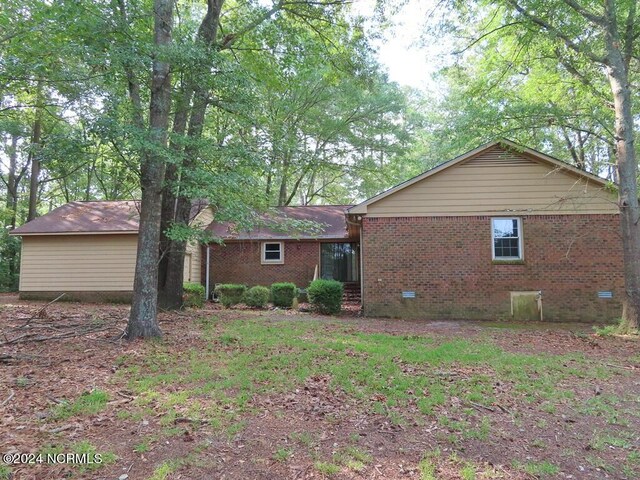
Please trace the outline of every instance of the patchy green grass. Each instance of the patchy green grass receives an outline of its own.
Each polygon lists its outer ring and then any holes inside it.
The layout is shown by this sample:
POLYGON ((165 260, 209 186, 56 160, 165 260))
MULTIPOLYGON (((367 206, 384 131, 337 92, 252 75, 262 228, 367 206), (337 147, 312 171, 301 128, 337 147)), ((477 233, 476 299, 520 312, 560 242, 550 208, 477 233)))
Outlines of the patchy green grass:
POLYGON ((42 447, 38 453, 45 455, 63 455, 74 454, 73 459, 79 461, 68 464, 73 465, 77 472, 82 473, 92 472, 114 463, 117 459, 116 455, 110 452, 101 452, 90 441, 84 440, 79 442, 68 444, 46 445, 42 447))
POLYGON ((424 458, 419 462, 418 468, 420 475, 420 480, 437 480, 436 473, 436 466, 431 458, 424 458))
POLYGON ((347 446, 334 454, 334 462, 344 466, 351 470, 358 472, 363 471, 367 464, 371 463, 373 458, 369 453, 364 451, 357 447, 353 446, 347 446))
POLYGON ((64 402, 56 406, 52 411, 51 419, 62 420, 78 415, 90 415, 98 413, 106 408, 109 397, 107 393, 98 389, 96 389, 89 392, 85 392, 73 402, 64 402))
MULTIPOLYGON (((312 388, 328 389, 321 394, 348 399, 349 411, 326 415, 322 421, 337 427, 345 420, 340 415, 381 415, 390 426, 403 430, 417 426, 438 425, 432 438, 442 446, 463 452, 468 445, 500 442, 505 423, 520 428, 529 428, 548 429, 558 415, 570 410, 623 428, 634 413, 621 407, 632 403, 625 393, 587 396, 581 393, 595 383, 604 384, 619 375, 630 375, 630 371, 609 367, 606 360, 589 358, 585 353, 537 354, 511 352, 499 347, 486 331, 470 338, 362 332, 343 322, 294 319, 275 320, 238 312, 237 320, 199 319, 193 326, 201 331, 198 346, 187 344, 177 356, 170 343, 153 343, 144 356, 121 356, 115 382, 131 391, 135 398, 120 418, 135 421, 155 416, 160 426, 158 438, 182 434, 177 424, 186 418, 197 429, 204 426, 231 440, 238 439, 254 414, 263 412, 265 399, 275 406, 283 396, 305 391, 311 381, 312 388)), ((327 452, 317 432, 286 431, 262 459, 278 466, 287 462, 295 452, 296 460, 308 459, 320 475, 331 476, 340 472, 365 475, 376 466, 376 452, 358 444, 358 435, 327 452)), ((424 479, 434 478, 442 472, 468 480, 490 476, 494 467, 430 454, 416 467, 424 479)), ((542 478, 557 474, 557 465, 543 461, 549 447, 543 440, 529 443, 541 457, 529 459, 512 458, 506 450, 504 462, 524 473, 542 478)), ((592 436, 588 430, 582 438, 598 454, 612 447, 626 450, 629 440, 619 432, 592 436)), ((105 407, 107 396, 92 400, 81 398, 61 409, 67 416, 105 407)), ((185 463, 173 461, 158 466, 153 478, 164 478, 185 463)), ((141 437, 132 449, 139 454, 147 452, 155 441, 141 437)), ((639 471, 632 451, 617 471, 639 471)), ((286 409, 268 409, 275 418, 286 419, 286 409)))
POLYGON ((341 467, 333 463, 321 461, 316 461, 314 464, 315 469, 321 474, 330 476, 335 475, 341 471, 341 467))
MULTIPOLYGON (((640 456, 637 443, 640 420, 637 373, 640 362, 636 338, 598 337, 582 326, 469 322, 432 322, 326 317, 290 311, 219 310, 209 305, 207 311, 159 314, 164 336, 159 342, 101 342, 99 337, 62 339, 46 352, 40 343, 15 345, 24 360, 5 366, 10 391, 4 397, 7 423, 0 435, 7 433, 16 451, 39 451, 46 447, 61 452, 113 452, 119 455, 115 463, 95 471, 35 464, 26 474, 43 479, 54 474, 71 478, 117 478, 127 471, 135 478, 285 478, 297 476, 360 478, 459 478, 465 479, 557 477, 559 465, 568 474, 597 477, 611 471, 610 478, 640 478, 640 456), (34 366, 45 356, 48 362, 65 366, 55 378, 34 366), (47 412, 33 412, 34 405, 49 405, 47 412), (47 403, 50 398, 67 398, 63 404, 47 403)), ((127 308, 106 306, 82 314, 87 322, 114 317, 126 320, 127 308)), ((82 312, 82 305, 48 306, 52 319, 82 312)), ((10 465, 0 470, 0 478, 23 475, 24 466, 10 465)), ((10 312, 1 319, 12 329, 20 316, 10 312)))
MULTIPOLYGON (((493 385, 495 378, 511 384, 517 395, 530 402, 545 402, 547 412, 552 409, 553 402, 572 397, 573 393, 562 387, 563 380, 578 375, 582 378, 602 378, 610 373, 591 365, 579 355, 531 355, 506 352, 490 342, 459 339, 442 342, 427 337, 358 332, 343 326, 313 322, 263 322, 247 319, 228 323, 222 328, 215 322, 200 321, 203 333, 209 340, 210 348, 187 350, 176 360, 160 345, 138 365, 122 368, 118 373, 129 379, 129 388, 137 394, 136 406, 152 408, 163 415, 165 424, 171 424, 177 416, 202 417, 215 426, 226 428, 251 409, 254 396, 281 393, 315 375, 330 375, 330 389, 338 389, 399 425, 415 420, 415 414, 407 411, 408 404, 415 404, 420 415, 431 415, 452 397, 460 398, 464 404, 479 402, 490 404, 496 400, 493 385), (457 375, 455 369, 471 365, 479 372, 464 377, 457 375), (174 392, 167 392, 166 385, 174 386, 174 392)), ((106 403, 106 397, 101 396, 94 402, 87 398, 63 412, 94 411, 106 403)), ((491 426, 485 424, 471 434, 472 438, 485 439, 491 426)))
POLYGON ((0 480, 11 480, 12 476, 12 468, 7 465, 0 463, 0 480))
POLYGON ((82 473, 97 470, 103 467, 111 464, 116 461, 116 455, 110 452, 99 452, 97 448, 93 444, 85 440, 71 445, 71 450, 74 454, 83 456, 83 458, 97 459, 99 456, 99 462, 97 461, 77 464, 80 472, 82 473))
POLYGON ((276 461, 280 462, 284 462, 286 461, 292 456, 293 452, 290 448, 280 447, 274 452, 273 459, 276 461))
POLYGON ((535 477, 540 478, 544 478, 552 476, 559 472, 559 467, 547 461, 539 461, 541 462, 530 461, 523 463, 516 461, 513 464, 515 468, 523 471, 535 477))
POLYGON ((155 469, 152 474, 147 480, 166 480, 169 476, 172 473, 179 467, 178 463, 171 461, 164 462, 155 469))

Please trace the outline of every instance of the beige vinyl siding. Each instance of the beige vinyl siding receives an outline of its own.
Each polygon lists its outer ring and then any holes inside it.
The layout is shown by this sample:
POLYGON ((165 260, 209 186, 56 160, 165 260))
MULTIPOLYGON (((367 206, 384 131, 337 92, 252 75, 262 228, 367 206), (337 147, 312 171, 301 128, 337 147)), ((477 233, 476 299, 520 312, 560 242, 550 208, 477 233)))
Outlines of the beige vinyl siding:
POLYGON ((132 291, 136 259, 137 241, 137 234, 92 234, 88 235, 58 235, 24 236, 22 240, 22 248, 20 282, 20 291, 53 291, 57 292, 70 291, 132 291))
MULTIPOLYGON (((202 250, 201 245, 195 242, 193 242, 188 244, 186 248, 185 263, 183 279, 185 282, 189 281, 197 283, 201 283, 202 250), (186 265, 189 260, 189 266, 186 265), (190 258, 187 260, 187 256, 190 258)), ((213 210, 209 207, 207 207, 198 214, 191 223, 191 227, 203 229, 210 225, 214 218, 213 210)))
POLYGON ((494 147, 477 156, 435 174, 368 205, 366 213, 370 216, 410 216, 485 215, 600 213, 618 213, 615 194, 606 191, 596 182, 568 171, 562 171, 554 165, 532 160, 525 155, 505 151, 499 147, 494 147))
POLYGON ((183 280, 183 282, 191 282, 192 280, 192 270, 191 272, 192 264, 192 254, 188 252, 186 252, 184 257, 183 280))

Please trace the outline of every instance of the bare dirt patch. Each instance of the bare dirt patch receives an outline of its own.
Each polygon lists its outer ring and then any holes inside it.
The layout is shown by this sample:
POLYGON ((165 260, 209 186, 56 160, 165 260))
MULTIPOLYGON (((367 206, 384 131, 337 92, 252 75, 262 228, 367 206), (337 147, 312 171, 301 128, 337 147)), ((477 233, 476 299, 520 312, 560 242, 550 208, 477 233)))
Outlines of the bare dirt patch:
POLYGON ((640 360, 637 341, 595 337, 586 326, 508 325, 473 322, 427 322, 360 318, 352 314, 339 319, 289 311, 236 311, 207 306, 204 310, 160 314, 160 324, 165 336, 161 342, 127 342, 120 339, 128 313, 128 306, 55 302, 38 314, 46 302, 21 302, 14 296, 0 295, 0 439, 3 453, 100 453, 102 465, 39 464, 2 466, 0 478, 36 479, 71 478, 207 478, 249 479, 254 478, 446 478, 584 478, 640 478, 640 360), (11 341, 28 334, 32 341, 11 341), (35 336, 56 338, 35 340, 35 336))

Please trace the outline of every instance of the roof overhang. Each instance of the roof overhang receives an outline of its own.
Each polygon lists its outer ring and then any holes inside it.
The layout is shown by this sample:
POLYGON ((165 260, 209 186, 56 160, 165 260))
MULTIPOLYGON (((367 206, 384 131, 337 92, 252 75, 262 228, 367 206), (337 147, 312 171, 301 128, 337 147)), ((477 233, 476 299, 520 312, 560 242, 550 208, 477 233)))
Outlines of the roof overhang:
POLYGON ((9 235, 26 237, 37 236, 78 236, 101 235, 137 235, 139 231, 135 230, 136 231, 98 231, 76 232, 39 232, 19 233, 9 232, 9 235))

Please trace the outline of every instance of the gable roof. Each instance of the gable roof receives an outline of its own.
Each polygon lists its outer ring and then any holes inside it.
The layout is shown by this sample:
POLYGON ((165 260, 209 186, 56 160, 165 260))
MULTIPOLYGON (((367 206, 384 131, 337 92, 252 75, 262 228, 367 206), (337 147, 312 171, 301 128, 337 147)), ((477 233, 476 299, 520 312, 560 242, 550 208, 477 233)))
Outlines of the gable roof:
POLYGON ((508 151, 512 151, 524 156, 533 161, 551 166, 556 169, 568 172, 595 183, 603 187, 607 186, 608 182, 604 179, 588 172, 579 169, 572 165, 540 152, 520 145, 506 139, 502 139, 485 144, 477 148, 439 165, 423 173, 397 185, 354 206, 347 212, 350 214, 367 214, 367 207, 397 192, 459 164, 481 155, 486 152, 496 147, 501 147, 508 151))
MULTIPOLYGON (((74 201, 61 206, 42 216, 28 222, 12 231, 11 235, 52 235, 107 234, 137 234, 139 227, 139 216, 140 200, 127 200, 125 201, 74 201)), ((190 217, 191 221, 209 204, 201 200, 193 201, 190 217)))
POLYGON ((215 236, 224 240, 273 240, 296 239, 349 239, 349 231, 346 214, 351 205, 327 205, 315 206, 278 207, 272 212, 260 215, 258 221, 263 224, 249 230, 241 230, 232 222, 212 222, 206 230, 215 236), (304 221, 311 221, 321 224, 321 232, 294 231, 290 232, 271 228, 267 225, 287 221, 285 220, 304 221))

